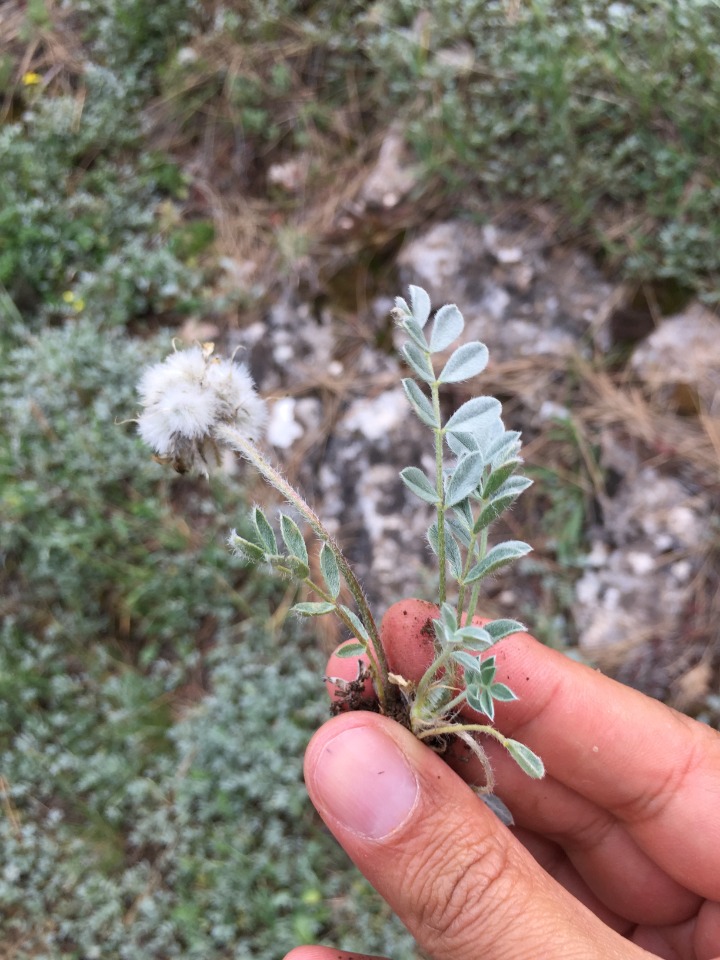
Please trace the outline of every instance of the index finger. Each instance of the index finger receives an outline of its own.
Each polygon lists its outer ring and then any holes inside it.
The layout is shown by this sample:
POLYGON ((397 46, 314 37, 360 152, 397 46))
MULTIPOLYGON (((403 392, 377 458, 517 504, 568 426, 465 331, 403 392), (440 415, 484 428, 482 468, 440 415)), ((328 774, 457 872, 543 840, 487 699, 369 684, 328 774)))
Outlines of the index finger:
MULTIPOLYGON (((492 648, 497 660, 497 680, 509 684, 520 700, 497 704, 496 725, 506 734, 527 744, 542 757, 550 776, 613 814, 662 868, 692 890, 714 900, 720 899, 720 818, 716 815, 720 791, 720 735, 715 731, 540 644, 524 632, 510 636, 492 648)), ((391 607, 382 622, 382 637, 392 669, 411 680, 419 678, 429 661, 432 641, 427 632, 427 620, 435 616, 434 607, 421 601, 404 601, 391 607)), ((527 789, 540 786, 528 782, 527 789)))

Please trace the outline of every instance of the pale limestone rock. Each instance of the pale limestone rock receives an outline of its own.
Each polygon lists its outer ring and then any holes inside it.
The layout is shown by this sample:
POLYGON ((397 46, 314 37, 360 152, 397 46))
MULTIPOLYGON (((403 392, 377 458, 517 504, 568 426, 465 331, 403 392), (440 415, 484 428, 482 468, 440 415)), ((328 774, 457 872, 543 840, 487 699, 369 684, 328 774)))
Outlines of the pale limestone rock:
POLYGON ((298 439, 303 436, 304 430, 295 418, 296 399, 289 397, 276 400, 270 408, 270 414, 266 430, 266 439, 273 446, 280 449, 288 449, 298 439))
POLYGON ((360 190, 358 200, 362 207, 391 209, 402 201, 418 182, 418 171, 416 166, 410 163, 403 133, 399 126, 393 125, 382 142, 376 162, 360 190))
POLYGON ((703 545, 708 539, 709 504, 704 497, 689 493, 678 480, 661 475, 646 467, 624 481, 614 497, 603 504, 604 518, 603 541, 597 539, 586 562, 585 572, 576 584, 574 614, 579 630, 580 648, 587 657, 601 659, 656 636, 668 637, 678 634, 690 600, 691 579, 702 559, 703 545), (668 555, 678 557, 674 563, 667 563, 668 555))
POLYGON ((668 403, 684 412, 691 412, 695 398, 709 411, 720 413, 720 323, 716 315, 700 304, 694 304, 682 314, 664 320, 636 349, 631 360, 631 367, 648 386, 661 394, 668 403))

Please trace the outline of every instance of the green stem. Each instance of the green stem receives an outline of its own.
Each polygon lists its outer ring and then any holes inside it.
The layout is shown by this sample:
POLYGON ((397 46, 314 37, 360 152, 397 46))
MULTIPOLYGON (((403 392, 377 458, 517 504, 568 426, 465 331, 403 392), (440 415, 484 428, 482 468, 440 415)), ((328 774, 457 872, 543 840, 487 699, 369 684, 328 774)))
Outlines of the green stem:
POLYGON ((443 470, 443 430, 441 426, 441 416, 439 394, 439 381, 434 381, 431 385, 431 391, 433 410, 437 426, 434 428, 435 440, 437 511, 438 549, 439 573, 439 605, 445 602, 447 589, 446 582, 446 551, 444 518, 445 514, 445 494, 443 470))
MULTIPOLYGON (((330 593, 310 579, 308 576, 302 581, 316 594, 324 601, 333 604, 333 606, 338 607, 336 602, 330 593)), ((342 610, 337 609, 338 616, 342 617, 342 610)))
MULTIPOLYGON (((466 623, 470 624, 475 615, 479 599, 481 580, 475 582, 472 591, 466 617, 466 623)), ((478 562, 481 562, 485 557, 487 553, 488 529, 487 527, 482 530, 480 540, 480 544, 478 562)))
POLYGON ((418 739, 424 739, 446 735, 456 736, 462 740, 474 754, 481 764, 485 774, 486 782, 478 791, 485 794, 492 793, 495 781, 492 768, 484 748, 479 744, 471 733, 483 733, 491 736, 507 747, 507 739, 491 726, 476 724, 448 724, 440 727, 429 727, 425 730, 413 732, 418 739))
MULTIPOLYGON (((357 632, 351 621, 347 616, 340 605, 331 594, 308 577, 302 580, 313 592, 323 600, 333 605, 335 613, 353 635, 357 632)), ((374 655, 374 649, 369 649, 362 637, 356 637, 357 641, 363 646, 368 656, 370 673, 381 704, 385 702, 385 683, 374 655)))
POLYGON ((477 534, 471 532, 470 542, 467 549, 467 553, 459 585, 459 589, 457 609, 457 615, 458 623, 462 624, 462 617, 466 588, 465 579, 475 559, 474 552, 477 539, 477 534))
MULTIPOLYGON (((472 531, 460 582, 457 612, 458 622, 462 622, 462 617, 466 588, 465 578, 476 561, 475 550, 478 534, 472 531)), ((471 600, 465 622, 470 623, 475 613, 479 596, 479 580, 471 593, 471 600)), ((486 527, 481 531, 480 548, 478 562, 484 558, 487 550, 488 527, 486 527)), ((478 517, 486 505, 486 501, 481 499, 478 517)))
MULTIPOLYGON (((427 669, 417 685, 415 698, 412 711, 413 715, 417 715, 422 709, 425 698, 434 678, 436 677, 440 669, 444 668, 451 658, 452 650, 447 649, 442 652, 438 658, 434 660, 427 669)), ((454 685, 452 671, 449 677, 450 684, 454 685)))
POLYGON ((338 545, 323 525, 321 521, 302 497, 280 473, 277 469, 270 464, 258 448, 236 428, 226 424, 219 424, 214 431, 215 438, 240 454, 251 463, 270 484, 275 487, 306 521, 320 540, 328 545, 336 559, 340 572, 348 587, 356 603, 361 620, 365 625, 372 642, 374 656, 377 662, 379 681, 378 697, 383 708, 386 706, 386 694, 389 669, 376 624, 361 586, 338 545))
POLYGON ((436 727, 429 727, 425 730, 419 731, 415 731, 415 736, 419 739, 424 739, 449 734, 455 735, 461 731, 473 732, 486 734, 492 737, 506 747, 508 740, 498 730, 491 726, 480 724, 447 724, 447 725, 436 727))
MULTIPOLYGON (((457 609, 457 613, 458 623, 462 623, 462 616, 464 601, 465 589, 465 585, 462 579, 459 583, 459 587, 457 609)), ((463 575, 467 572, 463 571, 463 575)))
POLYGON ((466 689, 463 689, 457 696, 444 706, 443 711, 446 714, 453 710, 454 708, 459 707, 466 701, 466 689))

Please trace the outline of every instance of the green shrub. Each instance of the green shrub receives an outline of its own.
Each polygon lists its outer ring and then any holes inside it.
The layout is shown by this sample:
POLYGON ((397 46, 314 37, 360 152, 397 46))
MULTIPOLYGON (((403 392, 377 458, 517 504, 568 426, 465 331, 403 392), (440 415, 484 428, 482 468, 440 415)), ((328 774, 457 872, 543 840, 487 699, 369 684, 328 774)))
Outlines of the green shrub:
POLYGON ((194 23, 201 19, 202 7, 199 0, 162 0, 150 4, 140 0, 65 0, 64 8, 74 13, 77 31, 83 33, 90 54, 96 61, 129 80, 144 92, 151 92, 155 84, 155 71, 192 32, 194 23))
POLYGON ((53 96, 38 92, 21 120, 0 128, 0 176, 4 192, 0 215, 0 287, 5 287, 27 320, 35 326, 82 310, 99 325, 124 324, 137 317, 168 312, 194 296, 201 277, 177 258, 161 230, 159 204, 165 192, 160 180, 167 182, 167 170, 151 157, 138 158, 141 141, 138 117, 138 99, 123 81, 106 69, 89 64, 83 78, 85 94, 82 102, 73 96, 53 96))
POLYGON ((147 675, 117 667, 100 644, 87 645, 82 666, 60 645, 4 635, 0 650, 0 676, 7 678, 0 709, 0 762, 9 791, 4 801, 14 815, 0 819, 0 839, 4 852, 0 881, 0 905, 5 940, 17 944, 17 960, 96 957, 118 960, 162 958, 275 958, 299 942, 321 939, 406 960, 415 956, 411 941, 354 872, 330 837, 319 827, 302 784, 302 755, 307 739, 326 711, 317 687, 322 671, 319 654, 299 646, 287 655, 287 632, 281 642, 250 625, 220 641, 203 664, 211 692, 175 726, 170 726, 169 698, 190 662, 173 667, 159 660, 147 675))
POLYGON ((204 661, 210 693, 178 723, 170 727, 169 698, 182 670, 159 660, 146 675, 114 666, 101 644, 88 644, 80 667, 57 642, 40 643, 4 633, 0 651, 0 676, 13 675, 0 705, 0 758, 11 816, 0 820, 3 866, 0 870, 0 922, 5 943, 18 943, 17 960, 95 957, 112 960, 167 958, 277 958, 297 943, 320 939, 405 960, 416 956, 410 939, 357 876, 327 833, 320 829, 302 785, 301 767, 304 745, 326 709, 319 694, 320 656, 299 646, 287 655, 287 633, 277 641, 249 624, 219 642, 204 661))

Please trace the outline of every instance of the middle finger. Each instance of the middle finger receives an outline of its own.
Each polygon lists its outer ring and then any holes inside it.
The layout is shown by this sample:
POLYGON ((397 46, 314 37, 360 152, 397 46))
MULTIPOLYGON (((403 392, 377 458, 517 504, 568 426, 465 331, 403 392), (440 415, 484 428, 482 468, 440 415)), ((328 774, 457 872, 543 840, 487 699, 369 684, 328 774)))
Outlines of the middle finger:
MULTIPOLYGON (((623 825, 596 804, 549 776, 540 781, 530 781, 498 744, 483 743, 497 776, 497 792, 507 804, 518 826, 544 837, 558 845, 589 889, 610 911, 635 923, 650 924, 678 923, 696 914, 701 899, 671 878, 640 849, 623 825)), ((456 749, 451 763, 466 782, 480 784, 485 782, 481 765, 472 755, 459 756, 456 749)))

